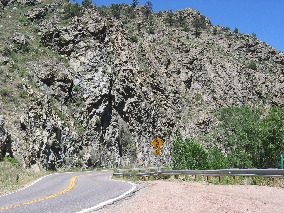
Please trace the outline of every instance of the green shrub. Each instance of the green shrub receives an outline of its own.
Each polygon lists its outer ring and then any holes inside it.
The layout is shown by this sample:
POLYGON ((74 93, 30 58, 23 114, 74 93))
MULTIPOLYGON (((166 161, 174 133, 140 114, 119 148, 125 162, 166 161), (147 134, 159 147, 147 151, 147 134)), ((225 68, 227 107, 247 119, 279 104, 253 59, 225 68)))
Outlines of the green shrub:
POLYGON ((0 95, 4 97, 7 97, 11 95, 11 92, 7 89, 0 89, 0 95))
POLYGON ((31 22, 32 21, 28 19, 27 16, 23 15, 24 16, 20 16, 19 20, 22 24, 23 22, 23 26, 24 24, 25 26, 30 24, 31 22))
POLYGON ((138 41, 138 37, 134 35, 131 35, 130 37, 130 41, 134 42, 135 43, 139 42, 138 41))
POLYGON ((73 88, 73 91, 77 91, 75 92, 79 91, 80 87, 77 85, 76 84, 73 88))
POLYGON ((183 140, 182 138, 178 138, 177 140, 173 142, 172 147, 173 167, 175 169, 207 169, 209 168, 208 157, 208 153, 204 150, 202 146, 191 140, 187 139, 183 140))
POLYGON ((4 162, 8 162, 13 166, 18 166, 18 162, 15 158, 9 157, 4 157, 3 160, 4 162))
POLYGON ((16 49, 16 52, 25 53, 29 53, 31 51, 31 47, 30 47, 29 43, 15 43, 14 45, 16 49))
POLYGON ((233 152, 228 154, 228 161, 230 162, 231 168, 241 168, 243 169, 254 168, 254 165, 251 159, 248 154, 248 153, 245 152, 240 150, 237 150, 233 152))
POLYGON ((3 57, 4 56, 8 56, 7 57, 11 56, 13 51, 9 48, 10 47, 5 46, 2 52, 3 57))
POLYGON ((230 27, 223 27, 223 29, 222 27, 223 31, 227 32, 230 31, 230 27))
POLYGON ((155 34, 155 30, 151 27, 148 28, 148 33, 151 34, 155 34))
POLYGON ((83 99, 78 99, 75 104, 80 107, 84 106, 84 104, 85 104, 83 99))
POLYGON ((20 69, 19 71, 19 75, 20 77, 24 77, 26 74, 26 70, 24 69, 20 69))
POLYGON ((209 164, 210 169, 215 169, 213 170, 221 169, 225 169, 229 168, 229 164, 228 160, 220 150, 215 147, 215 148, 210 149, 208 152, 208 158, 209 164))
POLYGON ((20 98, 27 99, 28 95, 28 93, 24 91, 20 91, 19 96, 20 98))

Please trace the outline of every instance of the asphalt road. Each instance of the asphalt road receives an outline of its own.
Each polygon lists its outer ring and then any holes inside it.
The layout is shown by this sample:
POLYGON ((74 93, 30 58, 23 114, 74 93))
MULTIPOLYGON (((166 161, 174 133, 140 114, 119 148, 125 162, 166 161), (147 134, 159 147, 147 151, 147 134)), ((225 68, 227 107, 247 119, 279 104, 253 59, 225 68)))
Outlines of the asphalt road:
POLYGON ((99 171, 94 172, 59 173, 47 176, 42 179, 31 186, 20 191, 0 197, 0 213, 20 213, 31 212, 35 213, 38 212, 42 213, 53 212, 65 213, 80 212, 87 212, 87 209, 94 210, 101 206, 112 202, 112 201, 121 197, 135 189, 134 185, 128 182, 109 180, 108 178, 112 176, 112 171, 99 171))

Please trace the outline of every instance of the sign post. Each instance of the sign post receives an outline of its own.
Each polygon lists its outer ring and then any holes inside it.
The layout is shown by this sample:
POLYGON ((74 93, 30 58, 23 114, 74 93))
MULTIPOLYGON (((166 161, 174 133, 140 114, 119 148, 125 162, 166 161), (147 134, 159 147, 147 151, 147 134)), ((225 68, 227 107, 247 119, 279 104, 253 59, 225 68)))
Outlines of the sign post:
POLYGON ((157 166, 158 168, 157 170, 159 173, 160 169, 160 160, 161 152, 160 148, 164 143, 161 139, 157 137, 152 143, 152 144, 156 149, 154 151, 154 155, 158 156, 157 157, 156 160, 157 158, 157 166))
POLYGON ((280 154, 280 169, 283 169, 283 156, 284 154, 280 154))

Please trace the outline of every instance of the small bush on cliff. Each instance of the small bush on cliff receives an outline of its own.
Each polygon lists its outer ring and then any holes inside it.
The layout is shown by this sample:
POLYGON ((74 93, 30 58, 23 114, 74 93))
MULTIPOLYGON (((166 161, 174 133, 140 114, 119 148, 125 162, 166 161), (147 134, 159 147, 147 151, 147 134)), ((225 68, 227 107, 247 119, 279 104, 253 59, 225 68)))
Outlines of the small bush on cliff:
POLYGON ((83 0, 82 2, 82 6, 85 8, 91 8, 92 6, 92 0, 83 0))
POLYGON ((250 62, 247 66, 247 68, 254 70, 257 70, 257 66, 255 62, 254 61, 250 61, 250 62))
POLYGON ((77 16, 79 17, 83 15, 83 8, 77 3, 73 4, 69 3, 65 5, 64 8, 65 13, 64 18, 67 19, 77 16))
POLYGON ((14 44, 15 50, 15 52, 24 53, 29 53, 31 51, 31 47, 30 47, 29 43, 16 43, 14 44))
POLYGON ((12 49, 7 46, 5 46, 3 50, 1 52, 3 56, 11 57, 10 56, 12 55, 13 51, 11 50, 12 49))
POLYGON ((11 95, 11 91, 10 91, 7 89, 0 89, 0 96, 6 97, 11 95))

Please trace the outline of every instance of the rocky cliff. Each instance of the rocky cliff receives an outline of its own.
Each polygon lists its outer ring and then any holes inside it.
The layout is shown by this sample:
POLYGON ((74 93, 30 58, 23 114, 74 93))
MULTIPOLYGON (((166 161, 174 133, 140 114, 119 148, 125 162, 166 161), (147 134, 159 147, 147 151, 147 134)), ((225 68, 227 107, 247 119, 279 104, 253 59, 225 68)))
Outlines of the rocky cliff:
POLYGON ((234 106, 284 106, 284 54, 252 36, 233 32, 221 26, 212 26, 209 19, 192 9, 185 9, 173 13, 169 11, 154 13, 146 6, 136 7, 128 5, 116 5, 98 8, 94 6, 77 9, 66 2, 38 1, 8 1, 1 1, 0 64, 1 79, 0 150, 0 158, 8 155, 16 157, 27 167, 46 167, 50 169, 79 166, 84 167, 96 167, 141 166, 152 165, 155 160, 151 143, 155 137, 160 137, 165 143, 162 149, 162 163, 167 164, 171 163, 170 144, 178 136, 197 138, 208 133, 216 124, 215 112, 225 107, 234 106))

